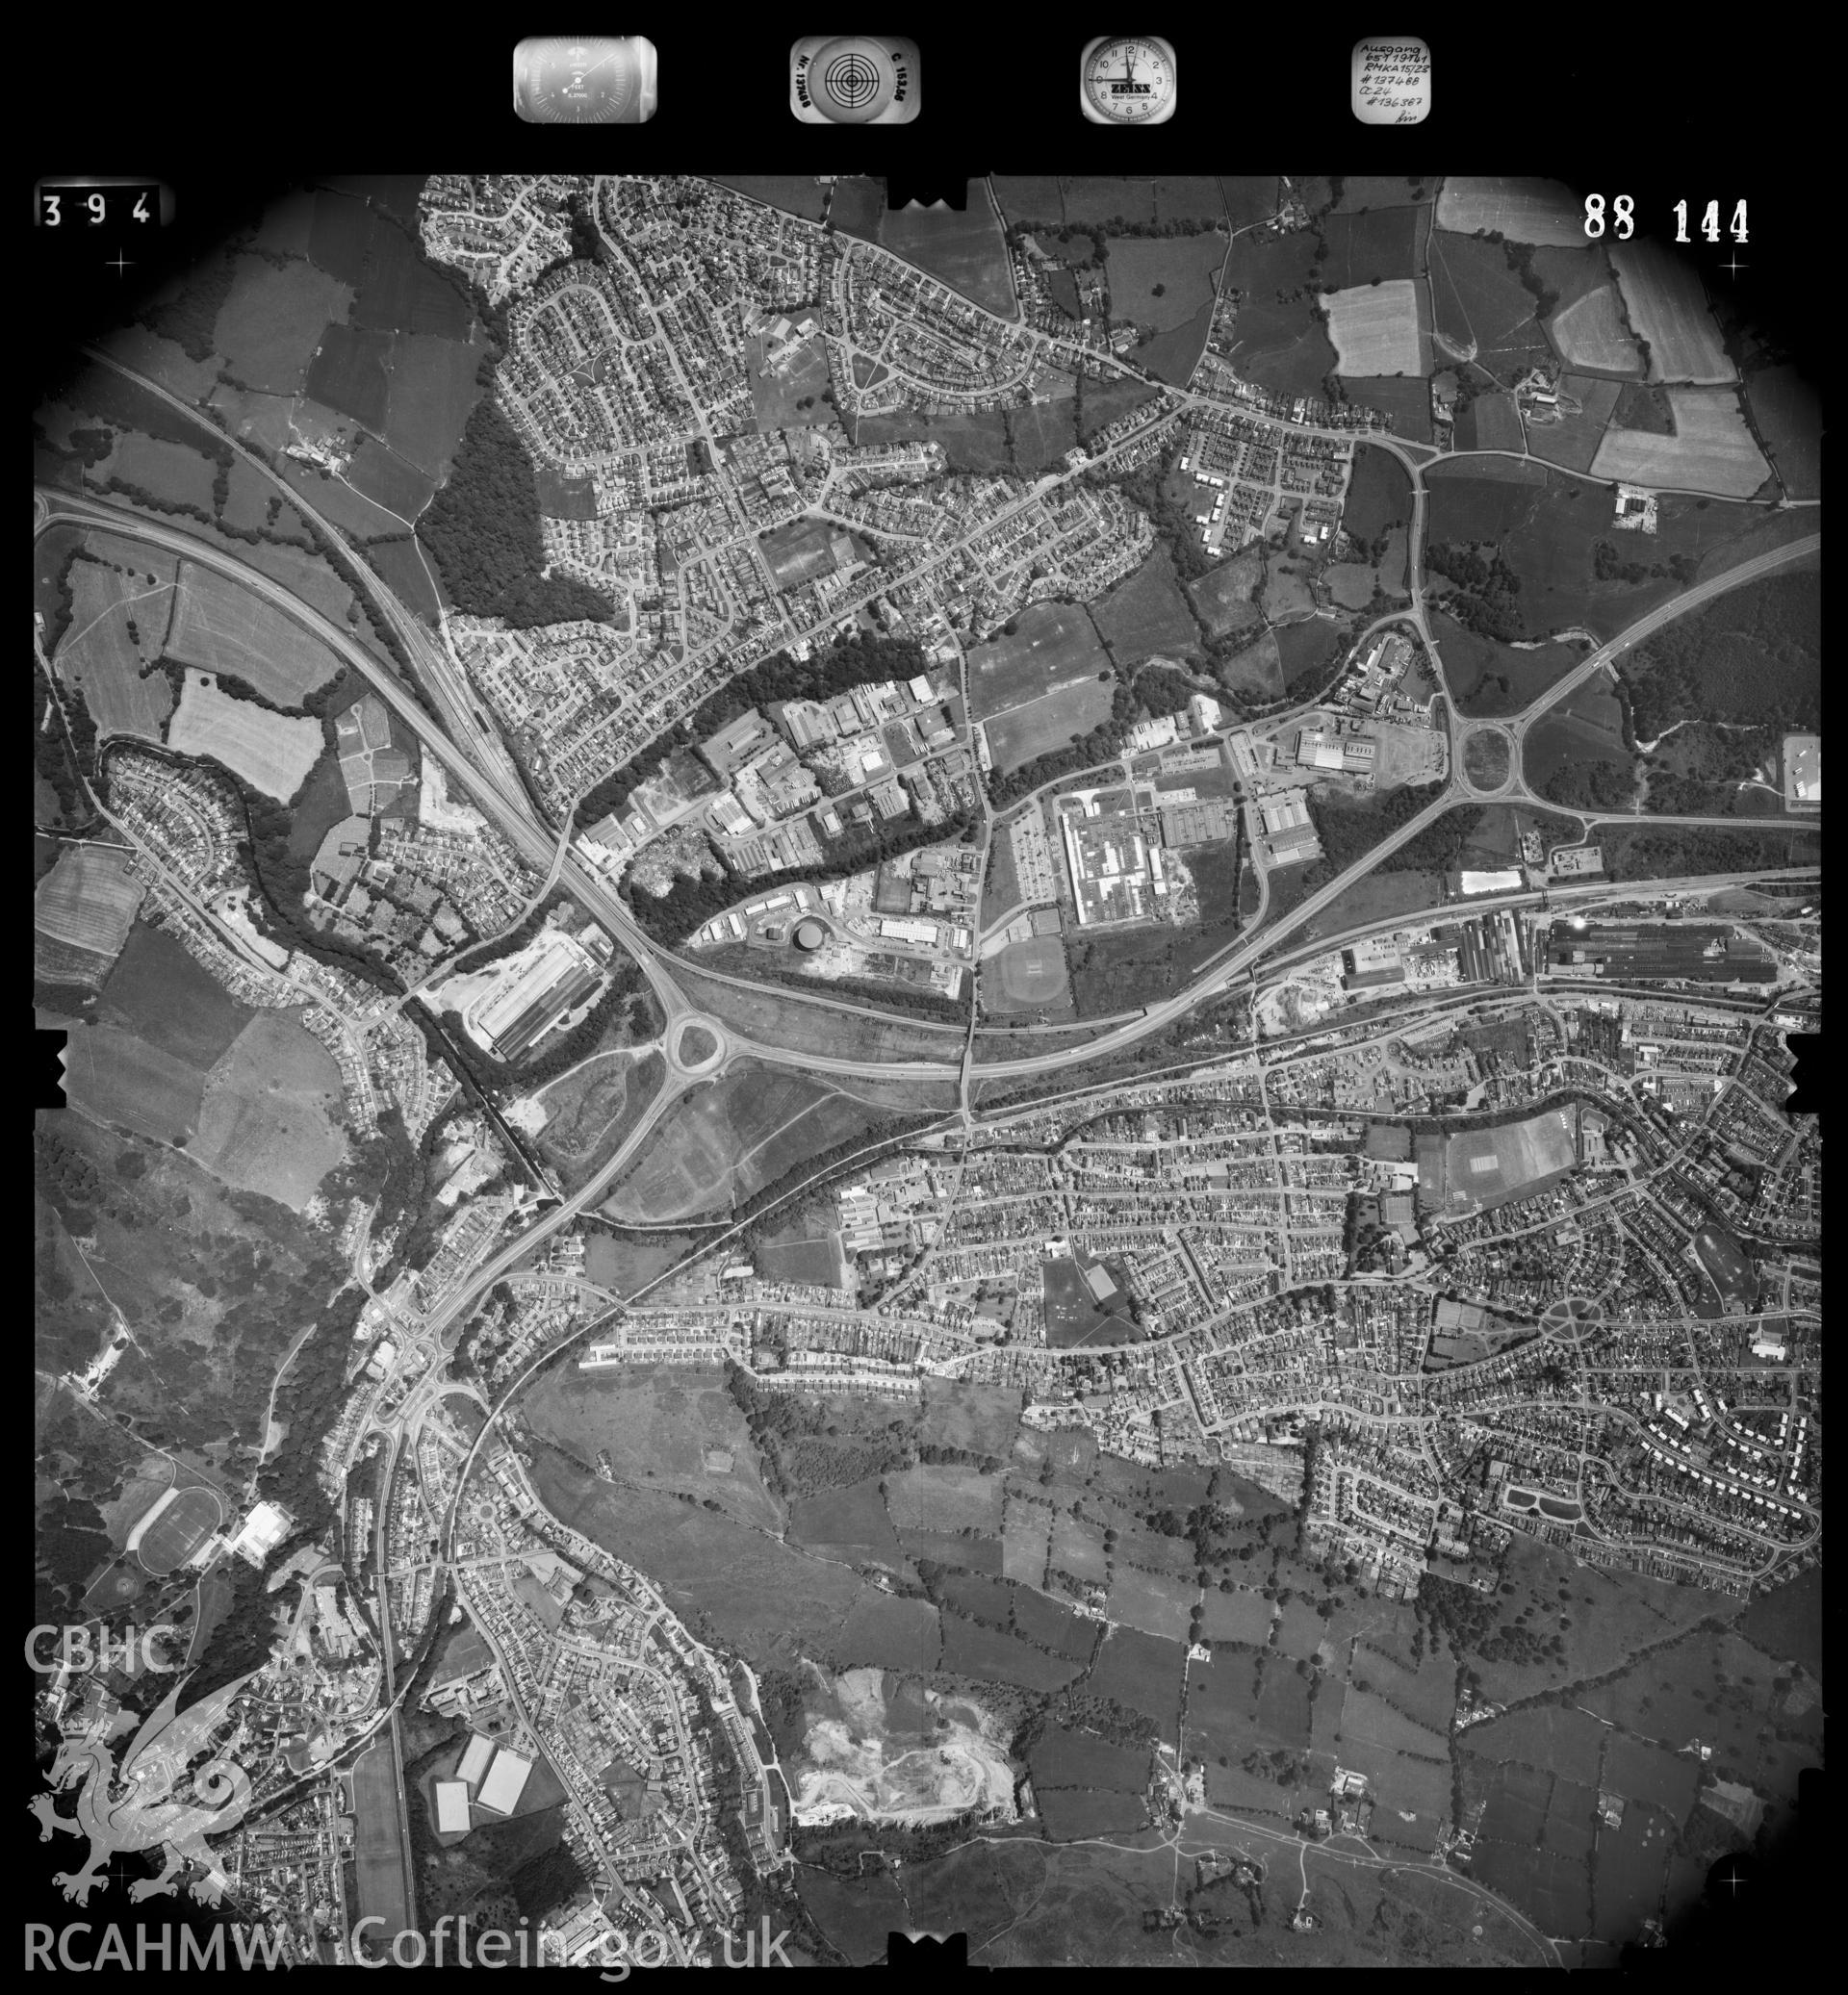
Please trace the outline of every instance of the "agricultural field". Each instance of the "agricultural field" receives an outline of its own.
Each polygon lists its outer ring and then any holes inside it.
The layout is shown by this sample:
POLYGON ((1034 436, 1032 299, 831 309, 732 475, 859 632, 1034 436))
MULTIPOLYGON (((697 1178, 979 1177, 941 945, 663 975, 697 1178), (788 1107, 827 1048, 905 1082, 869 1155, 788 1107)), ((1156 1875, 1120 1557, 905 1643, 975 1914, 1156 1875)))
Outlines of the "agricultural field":
POLYGON ((1124 581, 1095 605, 1093 613, 1097 630, 1118 668, 1133 666, 1153 655, 1200 655, 1199 635, 1175 578, 1172 562, 1165 548, 1157 546, 1135 575, 1124 581))
POLYGON ((1747 406, 1788 498, 1802 499, 1820 497, 1821 399, 1814 385, 1805 380, 1797 368, 1788 365, 1749 371, 1745 386, 1747 406))
POLYGON ((346 1150, 341 1126, 343 1089, 339 1067, 332 1055, 289 1013, 262 1012, 251 1021, 206 1077, 196 1137, 190 1153, 225 1183, 258 1192, 299 1213, 346 1150))
POLYGON ((1078 1662, 1047 1654, 1008 1634, 947 1612, 942 1617, 943 1649, 938 1669, 984 1682, 1007 1683, 1044 1693, 1063 1688, 1081 1673, 1078 1662))
POLYGON ((996 774, 1005 775, 1044 754, 1064 750, 1110 718, 1115 678, 1088 676, 983 723, 996 774))
POLYGON ((1179 1718, 1182 1681, 1188 1668, 1186 1644, 1117 1625, 1111 1628, 1083 1682, 1086 1694, 1111 1698, 1156 1720, 1169 1737, 1179 1718))
POLYGON ((1591 470, 1595 477, 1660 489, 1674 487, 1735 498, 1750 498, 1769 476, 1769 469, 1745 420, 1735 390, 1674 387, 1668 388, 1676 432, 1671 438, 1614 428, 1607 431, 1591 470))
POLYGON ((1424 275, 1424 240, 1427 233, 1424 213, 1416 206, 1384 207, 1364 214, 1337 213, 1323 217, 1318 226, 1324 254, 1322 281, 1329 290, 1337 292, 1387 282, 1419 278, 1424 275))
POLYGON ((1696 267, 1664 243, 1639 235, 1627 242, 1614 242, 1608 252, 1621 288, 1630 324, 1648 346, 1650 382, 1673 381, 1710 386, 1736 382, 1737 371, 1726 354, 1696 267))
POLYGON ((809 174, 762 174, 758 175, 709 175, 718 184, 744 194, 750 198, 815 222, 821 221, 828 191, 809 174))
POLYGON ((1565 247, 1583 247, 1585 207, 1566 185, 1546 180, 1501 177, 1447 176, 1437 202, 1436 218, 1438 229, 1466 235, 1494 231, 1519 243, 1565 247))
POLYGON ((345 322, 354 295, 348 285, 307 261, 292 260, 277 268, 261 257, 245 255, 236 259, 234 281, 214 327, 214 343, 228 371, 241 386, 266 394, 291 396, 300 393, 315 346, 315 327, 345 322))
POLYGON ((196 1069, 201 1081, 257 1013, 232 997, 167 931, 136 924, 104 988, 98 1018, 146 1041, 196 1069))
POLYGON ((433 490, 432 478, 372 436, 362 437, 344 476, 335 483, 347 486, 389 517, 373 529, 382 533, 396 532, 418 520, 433 490))
POLYGON ((178 754, 213 756, 249 783, 280 802, 287 802, 298 791, 322 749, 321 727, 313 718, 290 719, 256 704, 221 692, 211 676, 189 669, 180 702, 169 726, 168 744, 178 754))
POLYGON ((886 1506, 894 1526, 906 1531, 917 1530, 958 1533, 967 1530, 987 1539, 1000 1528, 1004 1492, 1003 1480, 973 1468, 940 1464, 917 1466, 886 1475, 886 1506))
POLYGON ((64 846, 51 871, 38 882, 34 894, 35 976, 41 982, 84 985, 99 990, 125 945, 145 888, 127 872, 127 850, 86 844, 64 846))
POLYGON ((1062 219, 1070 224, 1151 223, 1156 220, 1157 181, 1129 176, 1079 175, 1061 178, 1058 184, 1062 198, 1062 219))
POLYGON ((1010 319, 1017 314, 1003 229, 986 182, 970 181, 965 207, 962 212, 943 206, 926 208, 914 202, 900 210, 886 209, 877 226, 880 244, 935 276, 986 310, 1010 319))
MULTIPOLYGON (((451 274, 425 262, 414 236, 371 211, 364 269, 351 313, 351 323, 357 327, 384 329, 414 339, 437 339, 467 351, 473 315, 468 300, 451 274)), ((471 355, 470 371, 480 356, 471 355)))
POLYGON ((166 647, 167 655, 200 672, 233 676, 251 685, 262 698, 280 707, 299 707, 303 694, 334 677, 341 663, 323 643, 252 591, 213 569, 187 562, 181 573, 178 602, 166 647))
POLYGON ((1346 377, 1347 398, 1350 404, 1378 410, 1391 417, 1393 433, 1414 442, 1431 443, 1433 435, 1429 384, 1424 373, 1399 376, 1346 377))
POLYGON ((870 1588, 858 1599, 834 1644, 833 1660, 840 1668, 875 1667, 911 1672, 935 1669, 941 1649, 940 1611, 928 1600, 900 1598, 870 1588))
POLYGON ((783 1507, 767 1489, 744 1416, 727 1389, 720 1368, 661 1367, 581 1373, 569 1366, 542 1375, 522 1402, 524 1419, 537 1435, 593 1471, 600 1450, 608 1451, 619 1485, 714 1498, 727 1515, 780 1535, 784 1522, 783 1507))
POLYGON ((1113 1621, 1152 1635, 1184 1641, 1187 1637, 1193 1602, 1198 1591, 1191 1576, 1184 1583, 1168 1576, 1145 1573, 1119 1564, 1115 1571, 1106 1610, 1113 1621))
POLYGON ((173 702, 167 676, 155 669, 171 607, 172 590, 167 581, 149 585, 142 575, 123 574, 93 559, 80 558, 70 568, 71 617, 69 627, 57 648, 53 661, 62 685, 81 699, 100 735, 124 734, 158 742, 173 702))
POLYGON ((1618 381, 1569 372, 1560 377, 1559 389, 1578 401, 1582 413, 1549 423, 1537 422, 1528 425, 1526 447, 1531 455, 1573 471, 1588 472, 1604 437, 1622 389, 1618 381))
POLYGON ((1262 613, 1250 600, 1263 578, 1264 555, 1262 546, 1253 546, 1220 562, 1210 574, 1188 585, 1187 593, 1195 616, 1214 639, 1262 623, 1262 613))
POLYGON ((636 1164, 630 1167, 602 1210, 614 1220, 662 1221, 730 1208, 812 1156, 866 1127, 875 1119, 862 1105, 807 1077, 742 1061, 719 1080, 703 1085, 684 1097, 651 1135, 636 1164))
POLYGON ((1644 372, 1644 359, 1625 321, 1622 300, 1614 281, 1597 287, 1570 304, 1556 309, 1547 321, 1547 331, 1567 366, 1640 379, 1644 372))
POLYGON ((386 424, 390 383, 389 367, 395 337, 391 332, 362 329, 329 320, 313 353, 306 380, 306 395, 329 409, 348 417, 370 431, 382 434, 386 424))
POLYGON ((877 1477, 868 1477, 853 1484, 827 1489, 796 1499, 789 1508, 787 1539, 817 1554, 849 1563, 875 1563, 896 1572, 905 1565, 896 1534, 885 1506, 877 1477))
POLYGON ((1521 452, 1525 448, 1522 421, 1513 396, 1503 392, 1477 396, 1456 418, 1454 442, 1457 451, 1491 450, 1521 452))
POLYGON ((1015 634, 998 636, 973 649, 968 655, 971 718, 982 721, 1084 676, 1093 677, 1110 664, 1088 614, 1081 606, 1038 602, 1011 619, 1015 634))
POLYGON ((1503 385, 1511 385, 1528 367, 1548 361, 1552 351, 1535 317, 1537 301, 1510 268, 1503 246, 1476 239, 1440 233, 1432 238, 1429 252, 1429 280, 1435 335, 1441 348, 1463 360, 1473 360, 1503 385))

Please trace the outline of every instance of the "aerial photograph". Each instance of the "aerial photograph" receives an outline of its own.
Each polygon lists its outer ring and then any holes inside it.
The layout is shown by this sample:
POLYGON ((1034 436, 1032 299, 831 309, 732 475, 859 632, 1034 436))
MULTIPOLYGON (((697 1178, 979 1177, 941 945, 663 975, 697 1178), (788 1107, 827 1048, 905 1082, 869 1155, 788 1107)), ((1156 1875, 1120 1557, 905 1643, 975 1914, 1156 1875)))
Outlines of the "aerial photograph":
POLYGON ((264 190, 51 353, 34 383, 34 1010, 62 1100, 33 1113, 34 1496, 27 1967, 284 1966, 873 1967, 928 1943, 968 1967, 1693 1969, 1819 1824, 1824 1737, 1820 1346, 1820 400, 1807 348, 1735 277, 1766 253, 1741 200, 1636 210, 1541 177, 991 175, 933 205, 877 175, 312 174, 264 190))

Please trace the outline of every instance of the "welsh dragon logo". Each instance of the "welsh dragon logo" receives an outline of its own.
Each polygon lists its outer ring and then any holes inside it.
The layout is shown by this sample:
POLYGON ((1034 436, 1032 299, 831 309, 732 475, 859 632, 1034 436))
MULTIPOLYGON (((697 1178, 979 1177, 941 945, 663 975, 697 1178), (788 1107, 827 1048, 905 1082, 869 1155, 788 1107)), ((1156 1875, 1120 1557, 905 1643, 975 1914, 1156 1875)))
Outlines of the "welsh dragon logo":
POLYGON ((58 1833, 88 1835, 90 1854, 82 1869, 54 1875, 67 1899, 84 1905, 116 1852, 164 1852, 164 1866, 158 1877, 137 1880, 129 1886, 132 1901, 175 1893, 182 1875, 192 1867, 202 1873, 189 1883, 190 1894, 200 1903, 216 1905, 229 1881, 205 1839, 227 1832, 241 1821, 252 1799, 249 1777, 218 1753, 212 1743, 225 1724, 230 1705, 249 1676, 226 1685, 179 1715, 177 1685, 136 1732, 117 1763, 111 1742, 133 1722, 119 1713, 62 1741, 49 1774, 50 1788, 28 1803, 39 1822, 41 1842, 58 1833), (75 1815, 63 1815, 54 1806, 55 1793, 76 1789, 75 1815))

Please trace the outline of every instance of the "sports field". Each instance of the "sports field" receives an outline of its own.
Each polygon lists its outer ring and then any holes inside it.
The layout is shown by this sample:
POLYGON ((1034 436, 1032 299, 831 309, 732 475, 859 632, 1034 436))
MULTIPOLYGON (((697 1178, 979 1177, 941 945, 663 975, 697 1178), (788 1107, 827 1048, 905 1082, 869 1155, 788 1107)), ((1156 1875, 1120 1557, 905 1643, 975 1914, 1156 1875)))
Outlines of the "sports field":
POLYGON ((1453 1214, 1491 1208, 1525 1193, 1539 1181, 1572 1167, 1578 1160, 1572 1112, 1550 1110, 1521 1122, 1454 1136, 1445 1144, 1440 1173, 1433 1173, 1424 1160, 1420 1163, 1420 1192, 1435 1209, 1453 1214))
POLYGON ((1495 231, 1518 243, 1582 248, 1585 239, 1583 203, 1562 183, 1531 178, 1447 176, 1437 203, 1436 218, 1439 229, 1472 235, 1478 231, 1495 231))
POLYGON ((1063 750, 1110 718, 1114 681, 1087 674, 984 723, 995 772, 1004 775, 1044 754, 1063 750))
POLYGON ((1002 634, 975 648, 967 656, 971 717, 980 721, 1039 697, 1051 687, 1108 668, 1109 662, 1088 613, 1080 606, 1042 602, 1031 606, 1013 619, 1014 634, 1002 634))
POLYGON ((1747 499, 1769 477, 1769 468, 1744 418, 1735 389, 1668 388, 1677 431, 1672 437, 1616 428, 1607 431, 1591 469, 1596 477, 1659 489, 1669 487, 1747 499))
POLYGON ((284 707, 299 706, 303 693, 334 677, 340 662, 327 647, 252 591, 213 569, 190 562, 182 567, 177 606, 166 654, 205 674, 225 673, 246 681, 266 700, 284 707))
POLYGON ((180 754, 211 755, 278 802, 287 802, 300 787, 322 749, 320 723, 310 718, 290 719, 248 702, 222 693, 212 677, 189 670, 181 701, 169 727, 168 745, 180 754))
POLYGON ((1329 334, 1337 350, 1339 371, 1346 376, 1412 375, 1429 373, 1430 343, 1421 324, 1421 287, 1407 277, 1324 294, 1322 301, 1330 318, 1329 334))
POLYGON ((983 966, 983 991, 986 1010, 1001 1015, 1066 1005, 1069 985, 1063 942, 1059 935, 1046 935, 1010 944, 983 966))
POLYGON ((1664 243, 1638 235, 1629 242, 1613 243, 1610 253, 1631 326, 1649 347, 1649 380, 1718 385, 1735 382, 1738 373, 1723 347, 1696 266, 1664 243))
POLYGON ((158 1514, 143 1529, 137 1547, 137 1555, 147 1572, 158 1574, 168 1573, 184 1563, 222 1521, 222 1506, 214 1491, 197 1486, 181 1491, 160 1506, 158 1514))

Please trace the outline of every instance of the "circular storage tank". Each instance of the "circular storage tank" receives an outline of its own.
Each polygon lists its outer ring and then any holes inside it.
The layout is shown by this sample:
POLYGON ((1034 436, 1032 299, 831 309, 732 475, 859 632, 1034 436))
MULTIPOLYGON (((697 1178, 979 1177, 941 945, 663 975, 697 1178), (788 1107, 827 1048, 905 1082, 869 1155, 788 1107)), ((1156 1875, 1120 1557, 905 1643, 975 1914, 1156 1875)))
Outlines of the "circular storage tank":
POLYGON ((796 948, 806 953, 811 953, 820 948, 825 938, 825 931, 819 921, 809 918, 803 921, 795 928, 793 938, 796 948))

